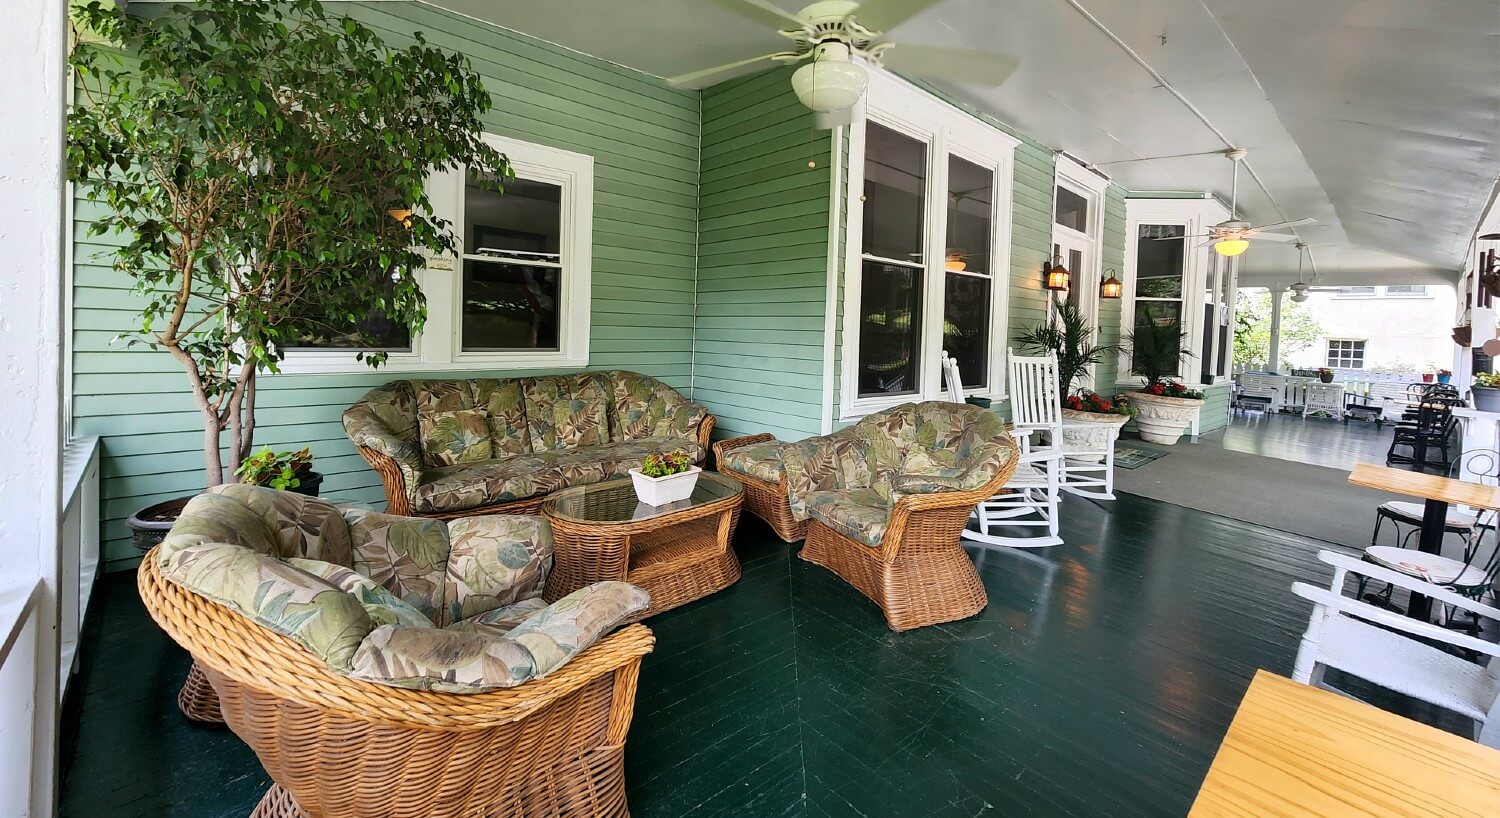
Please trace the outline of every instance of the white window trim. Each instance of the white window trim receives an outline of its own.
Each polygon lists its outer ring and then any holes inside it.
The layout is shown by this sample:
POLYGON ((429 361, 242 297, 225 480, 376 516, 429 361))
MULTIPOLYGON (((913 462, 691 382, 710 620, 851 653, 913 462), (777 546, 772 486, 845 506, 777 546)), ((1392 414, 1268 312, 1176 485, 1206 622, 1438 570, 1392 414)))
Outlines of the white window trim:
MULTIPOLYGON (((1137 269, 1137 238, 1140 225, 1182 225, 1186 236, 1206 235, 1209 227, 1229 218, 1228 209, 1213 198, 1188 199, 1127 199, 1125 269, 1122 277, 1121 322, 1122 336, 1134 330, 1137 269)), ((1187 333, 1192 354, 1183 358, 1177 376, 1190 385, 1199 386, 1201 379, 1201 361, 1196 351, 1201 343, 1203 328, 1203 294, 1209 273, 1208 254, 1215 251, 1200 238, 1189 238, 1183 280, 1183 331, 1187 333)), ((1130 389, 1144 385, 1144 379, 1131 373, 1131 353, 1128 348, 1121 352, 1116 388, 1130 389)), ((1238 290, 1238 258, 1232 258, 1224 271, 1232 280, 1231 294, 1238 290)), ((1231 374, 1214 377, 1213 384, 1222 384, 1231 381, 1231 374)), ((1232 329, 1234 302, 1231 298, 1229 319, 1232 329)), ((1232 343, 1233 334, 1231 330, 1228 343, 1232 343)))
MULTIPOLYGON (((1067 250, 1078 248, 1083 251, 1084 264, 1081 270, 1071 270, 1070 290, 1079 292, 1081 307, 1097 338, 1099 327, 1098 320, 1100 304, 1099 288, 1103 278, 1102 244, 1104 216, 1109 180, 1064 153, 1054 153, 1054 186, 1051 218, 1052 232, 1049 247, 1056 245, 1063 249, 1065 263, 1067 250), (1062 187, 1083 198, 1087 206, 1086 233, 1056 223, 1056 187, 1062 187)), ((1095 389, 1094 366, 1082 375, 1081 388, 1095 389)), ((1048 317, 1054 314, 1057 294, 1048 291, 1048 317)))
POLYGON ((940 357, 942 350, 943 297, 946 278, 946 207, 938 207, 926 227, 922 329, 920 341, 919 388, 908 394, 860 398, 858 394, 858 352, 862 273, 862 227, 865 145, 865 122, 869 119, 927 143, 927 201, 946 200, 948 168, 947 157, 951 154, 994 170, 991 260, 991 314, 988 389, 967 389, 964 394, 999 401, 1005 400, 1005 352, 1008 341, 1007 317, 1010 280, 1014 152, 1019 140, 879 68, 867 66, 872 77, 864 101, 856 107, 854 124, 849 129, 844 268, 844 303, 840 421, 849 421, 912 401, 942 399, 940 357))
MULTIPOLYGON (((416 271, 416 278, 428 301, 428 317, 421 333, 413 337, 411 351, 391 352, 379 371, 406 372, 433 372, 496 369, 582 368, 589 364, 594 166, 592 156, 485 133, 484 141, 507 157, 516 176, 562 186, 560 259, 565 271, 561 286, 559 350, 526 350, 495 352, 463 352, 461 343, 462 287, 462 263, 458 254, 431 257, 424 269, 416 271)), ((370 365, 358 359, 359 349, 307 350, 289 350, 281 365, 282 373, 359 373, 371 371, 370 365)), ((449 170, 432 173, 426 186, 437 215, 452 222, 458 248, 464 247, 463 197, 466 171, 449 170)))

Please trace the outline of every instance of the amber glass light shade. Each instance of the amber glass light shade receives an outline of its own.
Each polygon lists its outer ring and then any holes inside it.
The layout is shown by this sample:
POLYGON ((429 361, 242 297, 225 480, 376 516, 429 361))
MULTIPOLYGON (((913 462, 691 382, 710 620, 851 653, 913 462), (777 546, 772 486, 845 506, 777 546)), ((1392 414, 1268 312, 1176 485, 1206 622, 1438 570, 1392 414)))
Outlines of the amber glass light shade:
POLYGON ((1062 264, 1058 263, 1050 267, 1046 275, 1045 285, 1048 290, 1065 292, 1070 289, 1071 279, 1071 274, 1062 264))
POLYGON ((1122 297, 1123 287, 1122 283, 1112 275, 1101 283, 1101 297, 1107 299, 1118 299, 1122 297))

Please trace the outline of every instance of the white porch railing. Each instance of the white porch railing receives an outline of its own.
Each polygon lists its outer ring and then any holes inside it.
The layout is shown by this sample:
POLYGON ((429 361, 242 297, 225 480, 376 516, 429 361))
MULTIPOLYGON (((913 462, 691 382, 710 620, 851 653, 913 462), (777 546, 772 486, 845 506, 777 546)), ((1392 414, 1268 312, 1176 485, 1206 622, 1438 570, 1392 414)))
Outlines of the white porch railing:
POLYGON ((100 560, 100 445, 97 437, 75 439, 63 451, 63 516, 59 537, 61 556, 59 583, 59 697, 65 694, 74 670, 81 626, 89 603, 100 560))

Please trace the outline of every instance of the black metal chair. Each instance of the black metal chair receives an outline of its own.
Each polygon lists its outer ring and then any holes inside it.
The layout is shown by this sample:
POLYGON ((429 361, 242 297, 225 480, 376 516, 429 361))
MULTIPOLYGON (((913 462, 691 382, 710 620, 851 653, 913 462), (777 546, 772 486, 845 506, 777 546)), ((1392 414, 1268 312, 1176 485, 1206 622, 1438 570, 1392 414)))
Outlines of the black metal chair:
POLYGON ((1436 467, 1446 472, 1451 467, 1453 459, 1450 455, 1450 443, 1458 422, 1451 412, 1455 399, 1440 398, 1425 398, 1418 407, 1415 419, 1408 421, 1404 420, 1395 424, 1392 442, 1386 458, 1386 465, 1404 464, 1413 466, 1417 470, 1425 470, 1429 467, 1436 467), (1428 459, 1429 451, 1434 448, 1440 452, 1441 460, 1434 463, 1428 459), (1410 448, 1410 454, 1398 452, 1399 448, 1410 448))

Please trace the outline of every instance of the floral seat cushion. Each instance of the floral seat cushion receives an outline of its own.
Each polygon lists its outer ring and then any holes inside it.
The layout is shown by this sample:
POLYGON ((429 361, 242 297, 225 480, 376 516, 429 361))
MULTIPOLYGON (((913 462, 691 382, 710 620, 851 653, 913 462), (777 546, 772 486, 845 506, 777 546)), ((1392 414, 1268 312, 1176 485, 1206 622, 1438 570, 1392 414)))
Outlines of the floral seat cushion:
POLYGON ((807 496, 807 506, 809 515, 852 539, 870 546, 880 546, 889 526, 891 507, 885 496, 871 489, 845 489, 816 491, 807 496))
POLYGON ((732 449, 726 454, 720 467, 773 483, 779 483, 783 476, 782 454, 786 444, 780 441, 766 441, 732 449))
POLYGON ((414 510, 419 513, 445 512, 516 501, 547 494, 569 486, 594 484, 615 477, 623 477, 633 468, 639 468, 648 454, 685 450, 695 461, 702 460, 703 450, 698 441, 679 438, 646 438, 579 449, 562 449, 427 470, 416 490, 414 510))

